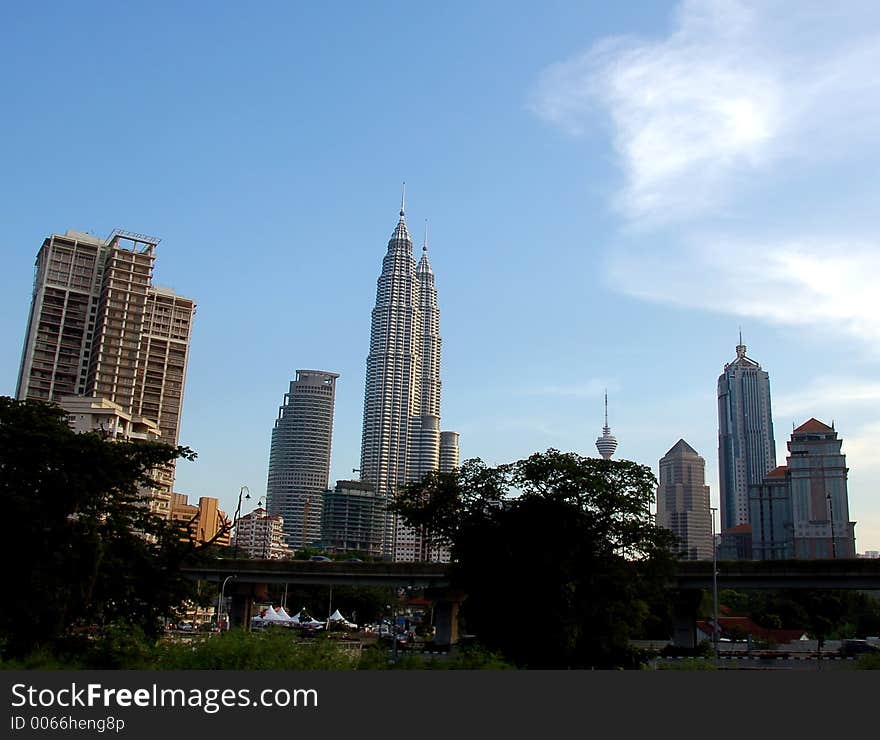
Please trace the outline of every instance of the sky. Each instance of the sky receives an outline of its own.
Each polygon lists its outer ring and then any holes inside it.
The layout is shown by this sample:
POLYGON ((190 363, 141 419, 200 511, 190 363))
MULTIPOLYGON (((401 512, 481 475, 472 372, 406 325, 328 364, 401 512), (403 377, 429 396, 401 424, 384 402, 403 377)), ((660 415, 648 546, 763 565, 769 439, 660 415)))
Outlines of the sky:
POLYGON ((38 250, 44 238, 73 228, 105 238, 115 227, 160 237, 153 280, 197 302, 180 438, 199 458, 178 464, 177 492, 218 498, 231 514, 245 485, 254 503, 265 494, 271 429, 297 368, 338 372, 330 481, 355 477, 359 465, 365 365, 377 281, 406 180, 406 218, 418 252, 428 222, 428 246, 438 292, 442 341, 442 429, 460 432, 461 456, 499 465, 551 448, 596 457, 607 388, 609 425, 619 444, 615 456, 658 468, 659 459, 682 437, 704 457, 712 505, 718 506, 716 383, 741 334, 748 354, 770 373, 777 462, 784 465, 791 428, 815 416, 840 432, 849 470, 849 502, 858 551, 880 550, 880 300, 874 284, 880 268, 880 146, 880 5, 874 2, 689 1, 510 3, 454 0, 446 3, 20 3, 6 10, 0 32, 0 78, 5 114, 0 119, 0 251, 0 394, 14 396, 38 250))

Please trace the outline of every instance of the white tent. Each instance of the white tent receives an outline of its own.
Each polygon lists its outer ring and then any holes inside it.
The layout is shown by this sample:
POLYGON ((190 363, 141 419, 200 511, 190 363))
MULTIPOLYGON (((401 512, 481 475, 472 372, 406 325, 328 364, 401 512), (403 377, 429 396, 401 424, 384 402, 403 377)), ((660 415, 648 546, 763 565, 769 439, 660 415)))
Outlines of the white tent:
POLYGON ((291 617, 291 621, 301 626, 318 628, 324 626, 324 623, 313 619, 303 619, 304 609, 301 610, 291 617))
POLYGON ((346 627, 353 629, 357 629, 357 624, 351 622, 344 618, 338 609, 336 609, 333 614, 328 617, 328 622, 335 624, 340 624, 346 627))
POLYGON ((253 623, 258 624, 266 625, 273 624, 289 624, 293 621, 284 613, 279 613, 270 605, 265 611, 262 616, 253 617, 253 623))
POLYGON ((276 615, 286 622, 292 622, 293 620, 291 616, 285 611, 283 605, 276 610, 276 615))
POLYGON ((284 621, 282 617, 280 617, 271 605, 265 610, 264 619, 267 621, 273 622, 284 621))

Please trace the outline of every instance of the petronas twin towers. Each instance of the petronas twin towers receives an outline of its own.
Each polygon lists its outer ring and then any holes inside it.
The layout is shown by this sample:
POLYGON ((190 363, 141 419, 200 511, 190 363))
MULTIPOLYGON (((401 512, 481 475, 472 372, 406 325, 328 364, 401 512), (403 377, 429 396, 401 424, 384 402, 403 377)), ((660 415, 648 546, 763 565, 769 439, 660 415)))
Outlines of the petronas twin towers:
MULTIPOLYGON (((391 500, 399 486, 421 479, 428 471, 453 469, 458 463, 458 434, 440 431, 441 382, 440 377, 441 347, 437 293, 427 251, 427 229, 420 259, 416 265, 411 238, 405 222, 405 198, 402 197, 399 221, 389 241, 377 287, 376 303, 372 313, 370 348, 367 359, 360 475, 361 480, 370 484, 377 495, 391 500)), ((383 555, 398 561, 444 560, 445 553, 386 515, 383 555)))

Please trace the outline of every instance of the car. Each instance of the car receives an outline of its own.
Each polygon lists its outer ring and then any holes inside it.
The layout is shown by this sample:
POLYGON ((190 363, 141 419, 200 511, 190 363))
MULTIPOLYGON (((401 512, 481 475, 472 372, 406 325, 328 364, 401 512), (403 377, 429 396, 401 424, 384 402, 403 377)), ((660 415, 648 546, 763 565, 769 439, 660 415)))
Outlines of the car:
POLYGON ((346 562, 359 563, 365 562, 361 559, 356 557, 348 557, 350 558, 346 558, 346 562))
POLYGON ((309 561, 314 562, 332 562, 331 558, 321 555, 314 555, 309 558, 309 561))

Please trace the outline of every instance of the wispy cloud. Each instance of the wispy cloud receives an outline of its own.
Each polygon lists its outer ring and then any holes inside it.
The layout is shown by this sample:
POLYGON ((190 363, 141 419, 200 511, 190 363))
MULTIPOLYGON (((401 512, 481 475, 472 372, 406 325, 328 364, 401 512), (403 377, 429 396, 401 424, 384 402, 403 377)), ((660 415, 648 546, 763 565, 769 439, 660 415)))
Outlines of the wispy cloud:
MULTIPOLYGON (((789 417, 814 416, 825 414, 829 418, 820 418, 827 423, 832 423, 834 410, 838 412, 843 408, 849 406, 880 406, 880 381, 846 377, 823 377, 814 379, 809 385, 793 393, 775 394, 773 398, 773 410, 775 416, 789 417)), ((880 432, 880 424, 875 424, 874 429, 880 432)), ((876 451, 876 439, 879 437, 875 434, 874 450, 876 451)))
MULTIPOLYGON (((851 468, 861 476, 872 472, 880 472, 880 458, 877 454, 877 441, 880 437, 880 422, 867 424, 844 437, 843 451, 847 456, 847 461, 851 468)), ((872 490, 862 492, 871 494, 872 498, 876 495, 876 486, 871 486, 872 490)))
POLYGON ((626 179, 617 204, 629 219, 659 223, 687 219, 716 210, 771 165, 792 158, 812 158, 833 147, 840 126, 870 134, 880 115, 876 70, 880 64, 880 37, 870 23, 851 29, 853 10, 862 10, 876 20, 878 12, 866 3, 831 4, 805 1, 799 4, 726 0, 690 1, 680 4, 673 33, 658 41, 621 37, 602 40, 580 56, 552 65, 542 74, 531 101, 532 108, 543 117, 576 135, 596 126, 600 116, 611 121, 613 139, 626 179), (805 135, 811 138, 820 148, 803 147, 805 135), (827 136, 829 121, 836 124, 833 135, 827 136), (840 37, 841 25, 852 32, 840 37))
POLYGON ((873 279, 880 269, 880 220, 865 193, 880 193, 876 175, 880 160, 875 134, 880 122, 880 5, 872 2, 830 3, 807 0, 794 4, 767 0, 687 0, 678 7, 672 32, 660 39, 621 37, 601 40, 580 56, 553 65, 542 74, 531 101, 535 112, 575 135, 608 121, 623 177, 614 205, 624 217, 620 238, 607 251, 608 278, 617 290, 648 300, 833 331, 859 339, 865 347, 880 347, 880 317, 873 279))
POLYGON ((590 380, 585 382, 576 384, 542 385, 524 388, 522 392, 528 395, 535 395, 580 398, 601 398, 606 391, 617 391, 617 385, 608 381, 598 380, 590 380))
POLYGON ((695 238, 688 238, 674 246, 674 255, 668 250, 658 252, 653 245, 619 250, 608 259, 609 278, 620 291, 639 297, 688 307, 722 311, 784 325, 802 325, 845 333, 871 344, 880 341, 880 318, 875 275, 880 274, 880 243, 853 239, 845 242, 818 241, 812 238, 768 243, 761 241, 708 234, 695 238))

